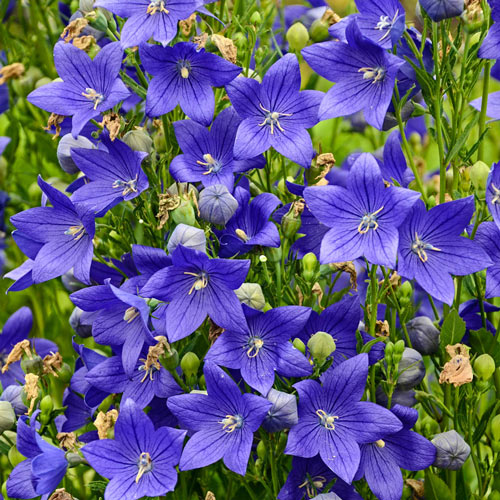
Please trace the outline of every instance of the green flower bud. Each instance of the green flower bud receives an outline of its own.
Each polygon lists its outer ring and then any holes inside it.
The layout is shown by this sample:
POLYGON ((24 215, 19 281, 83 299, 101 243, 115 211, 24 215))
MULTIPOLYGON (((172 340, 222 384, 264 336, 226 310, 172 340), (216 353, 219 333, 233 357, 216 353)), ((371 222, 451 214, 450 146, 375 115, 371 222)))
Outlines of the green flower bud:
POLYGON ((307 44, 309 40, 309 34, 307 28, 300 22, 296 22, 289 28, 286 34, 286 39, 288 42, 289 46, 292 51, 299 51, 303 49, 307 44))
POLYGON ((275 248, 270 247, 266 247, 265 250, 265 254, 270 262, 276 263, 281 261, 282 254, 282 250, 281 247, 275 248))
POLYGON ((54 81, 47 77, 41 77, 35 84, 35 89, 36 89, 45 85, 53 82, 54 81))
POLYGON ((388 366, 392 365, 393 364, 394 346, 393 342, 389 341, 386 345, 384 353, 385 362, 386 362, 388 366))
POLYGON ((235 45, 239 51, 245 51, 247 48, 248 44, 248 40, 246 36, 242 33, 240 32, 236 32, 232 37, 232 39, 235 45))
POLYGON ((290 209, 282 218, 281 222, 283 233, 285 237, 289 239, 293 238, 301 227, 301 218, 300 214, 295 214, 294 204, 293 203, 290 209))
POLYGON ((475 359, 473 367, 476 374, 479 379, 483 381, 487 381, 491 378, 495 371, 495 362, 489 354, 486 353, 479 356, 475 359))
POLYGON ((46 395, 41 399, 40 404, 40 409, 42 413, 42 415, 51 413, 54 407, 52 398, 50 395, 46 395))
POLYGON ((491 431, 492 436, 494 441, 500 443, 500 414, 496 414, 493 418, 490 423, 491 431))
POLYGON ((154 136, 153 140, 154 146, 155 149, 157 153, 165 153, 166 151, 166 147, 165 136, 163 132, 163 130, 158 130, 154 136))
POLYGON ((315 42, 320 42, 326 40, 329 36, 328 30, 329 26, 326 22, 320 19, 316 19, 312 24, 309 30, 310 38, 315 42))
MULTIPOLYGON (((25 460, 25 457, 18 451, 16 446, 14 445, 9 449, 8 456, 9 461, 13 467, 17 466, 20 463, 25 460)), ((6 495, 5 498, 9 498, 6 495)))
POLYGON ((160 360, 163 366, 169 371, 175 370, 179 363, 179 356, 177 350, 171 347, 170 353, 167 352, 167 353, 160 358, 160 360))
POLYGON ((312 283, 316 277, 317 273, 319 269, 319 264, 317 258, 315 254, 310 252, 303 257, 302 262, 302 270, 303 268, 302 274, 304 278, 307 282, 312 283))
POLYGON ((0 401, 0 434, 12 428, 16 421, 16 416, 12 404, 8 401, 0 401))
POLYGON ((150 154, 152 150, 153 146, 153 141, 149 135, 145 131, 141 129, 131 130, 125 134, 122 140, 134 151, 141 151, 150 154))
POLYGON ((437 202, 435 196, 429 196, 428 199, 428 204, 429 210, 437 205, 437 202))
POLYGON ((106 32, 108 25, 108 21, 104 13, 100 8, 96 10, 91 12, 85 16, 89 22, 90 26, 98 30, 99 31, 106 32))
POLYGON ((257 458, 255 462, 255 468, 257 473, 258 473, 259 475, 262 470, 263 464, 263 460, 261 458, 257 458))
POLYGON ((266 312, 272 309, 272 306, 267 302, 266 302, 263 309, 261 310, 264 312, 266 312))
POLYGON ((196 224, 196 218, 195 214, 194 209, 191 202, 183 200, 179 206, 170 213, 173 219, 177 224, 181 224, 181 223, 192 226, 196 224))
POLYGON ((484 191, 486 188, 486 184, 488 176, 490 172, 490 167, 482 161, 478 161, 470 168, 470 178, 473 185, 476 190, 480 190, 484 191))
POLYGON ((281 455, 285 449, 287 442, 287 436, 285 433, 281 433, 276 451, 278 455, 281 455))
POLYGON ((293 346, 303 354, 305 355, 306 351, 306 346, 303 341, 299 338, 295 338, 293 341, 293 346))
POLYGON ((204 374, 203 374, 199 377, 198 381, 198 385, 201 390, 205 390, 206 388, 206 383, 204 374))
POLYGON ((260 441, 258 445, 257 446, 257 455, 260 459, 264 459, 267 453, 266 445, 264 441, 260 441))
POLYGON ((498 490, 493 490, 490 494, 489 493, 488 500, 500 500, 500 492, 498 490))
POLYGON ((328 356, 329 356, 335 351, 336 347, 335 341, 332 336, 328 333, 319 331, 315 333, 308 341, 307 346, 315 361, 321 364, 325 361, 328 356))
POLYGON ((41 357, 35 354, 31 359, 24 357, 21 361, 21 368, 25 374, 32 373, 40 376, 43 372, 43 361, 41 357))
POLYGON ((397 356, 401 356, 403 353, 405 348, 405 344, 403 340, 399 339, 394 345, 394 356, 399 355, 397 356))
POLYGON ((260 284, 256 283, 244 283, 234 292, 240 301, 245 304, 254 309, 261 310, 265 307, 266 301, 261 288, 260 284))
POLYGON ((406 281, 401 284, 397 291, 397 296, 401 298, 402 297, 411 297, 413 293, 413 289, 412 285, 410 281, 406 281))
POLYGON ((196 376, 200 365, 200 359, 195 353, 191 352, 187 352, 183 357, 180 364, 182 371, 186 377, 196 376))
POLYGON ((57 372, 60 381, 61 380, 65 384, 70 382, 73 372, 72 374, 72 370, 70 367, 67 363, 63 363, 62 367, 57 372))
POLYGON ((250 18, 250 22, 255 25, 258 25, 262 23, 262 19, 260 14, 259 11, 255 11, 251 16, 250 18))

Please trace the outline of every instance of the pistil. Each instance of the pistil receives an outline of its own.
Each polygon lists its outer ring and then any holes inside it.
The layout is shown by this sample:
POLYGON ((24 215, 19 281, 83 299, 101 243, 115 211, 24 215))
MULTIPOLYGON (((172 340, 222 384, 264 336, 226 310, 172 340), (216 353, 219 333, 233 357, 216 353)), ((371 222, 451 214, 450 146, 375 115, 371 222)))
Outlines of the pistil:
POLYGON ((293 115, 290 113, 280 113, 275 111, 271 111, 263 107, 263 106, 260 102, 259 105, 260 107, 266 114, 263 122, 258 125, 263 126, 269 124, 271 128, 270 132, 273 136, 274 132, 275 125, 281 132, 285 132, 280 123, 279 120, 281 116, 289 117, 293 115))

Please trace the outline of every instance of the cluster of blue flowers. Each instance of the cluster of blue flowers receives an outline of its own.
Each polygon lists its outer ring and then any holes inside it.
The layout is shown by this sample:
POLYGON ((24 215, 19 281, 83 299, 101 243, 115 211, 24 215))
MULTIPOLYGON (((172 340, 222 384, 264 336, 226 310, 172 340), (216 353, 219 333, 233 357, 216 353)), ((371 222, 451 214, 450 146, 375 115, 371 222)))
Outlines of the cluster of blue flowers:
MULTIPOLYGON (((451 418, 445 404, 425 399, 425 375, 431 359, 443 368, 448 344, 468 343, 470 333, 485 327, 492 356, 497 349, 495 330, 485 315, 499 309, 485 300, 500 296, 500 165, 493 165, 481 193, 450 188, 444 201, 432 202, 408 148, 411 122, 438 105, 424 100, 435 75, 437 39, 425 39, 432 29, 465 11, 463 0, 419 1, 426 35, 405 25, 407 15, 399 1, 356 0, 358 12, 330 23, 323 41, 294 49, 295 40, 282 31, 311 15, 324 24, 330 10, 321 0, 310 7, 288 6, 275 22, 277 52, 267 60, 265 73, 256 71, 252 53, 244 69, 222 50, 218 56, 201 35, 189 36, 201 16, 220 22, 201 0, 99 0, 92 6, 106 22, 99 30, 85 25, 82 34, 96 36, 97 54, 92 57, 75 40, 60 39, 52 49, 58 78, 30 92, 26 101, 52 114, 51 123, 64 132, 56 152, 63 171, 75 177, 64 193, 39 176, 42 204, 11 216, 13 240, 28 260, 8 273, 11 293, 60 277, 72 293, 75 365, 62 401, 64 409, 48 418, 44 403, 48 377, 61 368, 53 341, 28 338, 34 318, 26 306, 10 316, 0 336, 1 400, 9 401, 17 414, 17 449, 26 459, 15 465, 5 487, 9 498, 50 498, 72 467, 89 467, 106 480, 105 500, 132 500, 177 492, 179 474, 219 463, 240 476, 250 495, 264 457, 270 468, 266 499, 362 499, 368 488, 380 500, 400 500, 406 484, 401 469, 418 472, 433 466, 453 470, 459 468, 446 462, 450 449, 427 440, 438 432, 411 431, 418 421, 417 401, 438 418, 451 418), (308 131, 324 120, 345 117, 353 123, 360 112, 365 126, 390 132, 381 151, 352 152, 338 169, 332 154, 320 153, 308 131), (333 84, 327 92, 303 86, 305 67, 333 84), (129 242, 126 253, 110 246, 109 231, 129 242), (188 23, 187 35, 178 33, 178 22, 188 23), (275 463, 290 464, 284 475, 275 463), (272 170, 280 172, 277 182, 270 181, 272 170), (138 228, 151 238, 136 238, 138 228), (472 299, 462 304, 461 293, 472 299)), ((481 41, 479 58, 496 59, 500 42, 499 20, 481 41)), ((469 109, 500 119, 500 92, 471 102, 469 109)), ((8 231, 2 215, 9 198, 0 192, 0 236, 8 231)), ((497 2, 490 0, 493 21, 500 17, 497 2)), ((411 475, 417 493, 423 473, 411 475)), ((426 486, 439 477, 426 474, 426 486)), ((9 139, 0 138, 0 155, 9 139)), ((468 446, 459 435, 458 446, 468 446)))

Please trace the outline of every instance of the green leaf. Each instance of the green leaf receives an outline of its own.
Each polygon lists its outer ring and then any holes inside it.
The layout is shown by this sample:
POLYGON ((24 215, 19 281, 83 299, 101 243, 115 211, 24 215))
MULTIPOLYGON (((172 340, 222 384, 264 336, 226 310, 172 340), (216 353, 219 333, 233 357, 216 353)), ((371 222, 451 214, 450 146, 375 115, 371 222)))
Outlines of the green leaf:
POLYGON ((384 339, 383 337, 379 337, 366 343, 361 350, 361 353, 369 353, 371 349, 376 343, 384 341, 384 339))
POLYGON ((496 367, 500 366, 500 344, 490 332, 484 328, 476 331, 470 331, 470 344, 474 353, 479 354, 489 354, 494 359, 496 367))
POLYGON ((460 341, 463 337, 465 333, 466 329, 465 323, 458 313, 455 309, 452 309, 444 321, 441 330, 440 344, 443 349, 448 345, 453 345, 460 341))
POLYGON ((460 151, 465 144, 467 140, 471 135, 472 128, 475 127, 479 119, 480 114, 476 114, 468 124, 463 132, 459 137, 449 152, 445 159, 444 164, 450 163, 460 151))
POLYGON ((475 430, 473 434, 473 443, 476 444, 479 442, 486 429, 488 423, 492 414, 496 414, 496 410, 500 405, 500 401, 496 401, 491 404, 487 409, 482 416, 480 421, 475 430))
POLYGON ((425 477, 425 496, 426 500, 451 500, 451 494, 450 490, 444 481, 434 474, 426 470, 425 477))

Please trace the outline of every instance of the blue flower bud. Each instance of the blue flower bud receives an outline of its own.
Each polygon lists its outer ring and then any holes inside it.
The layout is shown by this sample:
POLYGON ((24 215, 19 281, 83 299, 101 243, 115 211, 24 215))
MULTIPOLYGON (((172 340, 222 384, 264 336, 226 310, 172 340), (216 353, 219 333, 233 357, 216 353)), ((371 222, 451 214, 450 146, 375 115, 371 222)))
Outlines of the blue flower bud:
POLYGON ((170 254, 176 249, 179 244, 184 246, 201 252, 206 253, 206 237, 203 230, 192 226, 181 223, 177 226, 175 228, 171 235, 167 245, 167 249, 170 254))
POLYGON ((438 22, 445 19, 456 17, 461 15, 464 10, 464 0, 419 0, 420 5, 434 22, 438 22))
POLYGON ((440 337, 440 333, 430 318, 423 316, 415 317, 407 323, 407 328, 411 343, 413 348, 423 355, 428 355, 436 353, 439 349, 440 337))
MULTIPOLYGON (((412 407, 417 404, 417 400, 415 396, 415 391, 411 390, 401 390, 395 389, 392 395, 391 407, 397 404, 408 407, 412 407)), ((381 386, 378 386, 376 392, 376 399, 377 403, 387 408, 388 398, 381 386)))
POLYGON ((8 385, 0 396, 0 401, 8 401, 12 406, 16 415, 19 416, 25 414, 27 410, 27 406, 23 403, 22 396, 23 387, 19 385, 8 385))
POLYGON ((253 308, 253 309, 262 310, 264 309, 266 302, 265 298, 262 291, 260 284, 256 283, 243 283, 235 292, 236 295, 241 302, 253 308))
POLYGON ((95 149, 94 145, 90 140, 83 136, 79 136, 75 139, 70 133, 63 136, 59 142, 57 149, 57 159, 62 169, 69 174, 76 174, 81 172, 71 157, 71 152, 72 148, 95 149))
POLYGON ((400 362, 398 366, 398 378, 396 386, 399 389, 404 390, 408 390, 419 384, 423 379, 425 375, 425 366, 421 354, 417 351, 411 348, 405 348, 400 362))
POLYGON ((460 469, 470 455, 470 447, 460 435, 455 430, 451 430, 437 435, 430 441, 436 446, 436 458, 433 464, 434 466, 445 469, 456 470, 460 469))
POLYGON ((92 324, 82 324, 82 315, 86 315, 84 311, 77 307, 75 307, 69 319, 69 323, 72 328, 79 336, 83 338, 89 338, 92 334, 92 324))
POLYGON ((199 204, 200 214, 203 219, 214 224, 225 225, 233 215, 238 207, 238 202, 229 192, 226 186, 218 184, 218 185, 209 186, 202 190, 199 197, 199 204))
POLYGON ((267 398, 272 404, 272 406, 264 420, 262 426, 268 432, 277 432, 285 429, 290 428, 298 422, 297 403, 296 396, 272 389, 268 393, 267 398))

